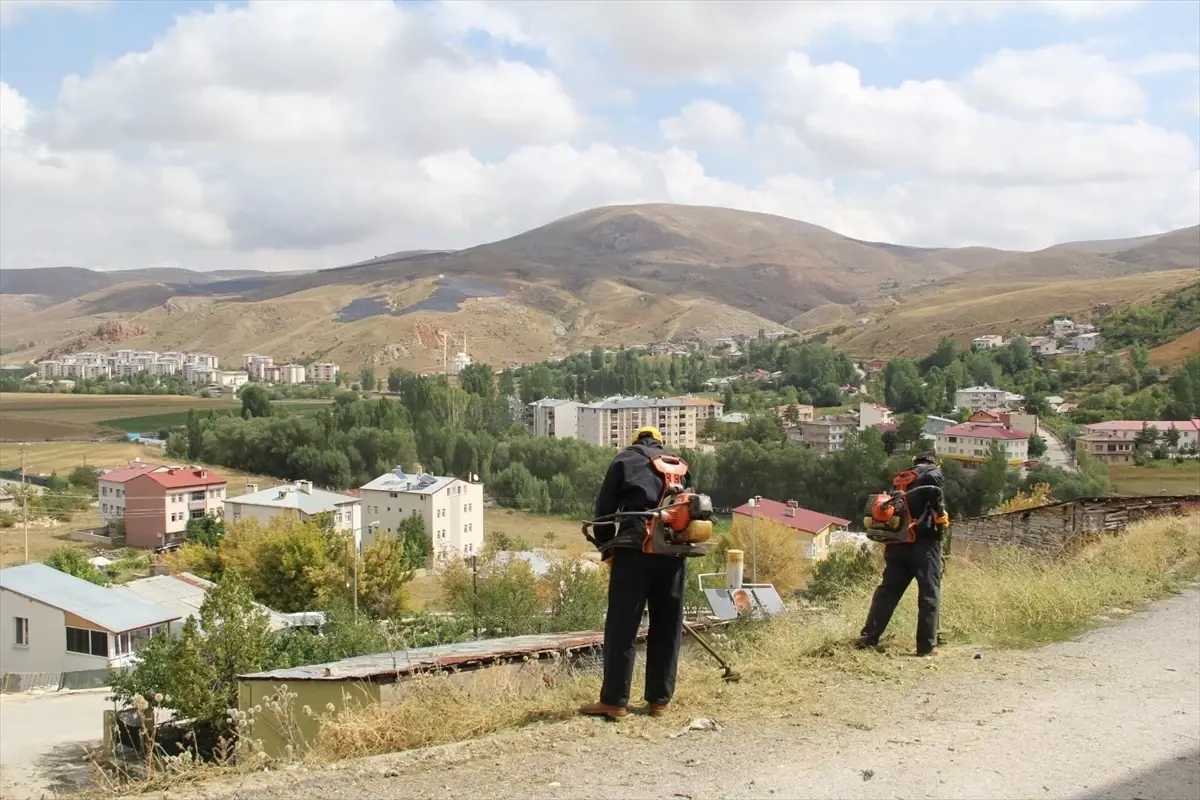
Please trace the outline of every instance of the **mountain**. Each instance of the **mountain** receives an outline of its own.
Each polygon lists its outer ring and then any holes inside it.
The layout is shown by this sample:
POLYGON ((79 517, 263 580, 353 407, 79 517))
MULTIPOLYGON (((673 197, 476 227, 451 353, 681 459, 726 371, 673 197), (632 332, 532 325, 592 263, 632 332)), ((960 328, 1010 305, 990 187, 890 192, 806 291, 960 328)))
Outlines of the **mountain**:
POLYGON ((31 344, 8 358, 37 358, 74 349, 113 346, 209 350, 228 360, 253 349, 283 359, 316 358, 335 360, 350 368, 366 363, 432 370, 441 363, 443 330, 458 340, 465 335, 471 356, 497 366, 603 345, 633 344, 689 336, 713 337, 766 329, 824 331, 851 345, 881 352, 922 344, 927 336, 903 321, 935 307, 953 322, 950 332, 966 336, 983 325, 1013 325, 1032 313, 1077 313, 1101 295, 1114 303, 1168 289, 1181 279, 1174 271, 1200 267, 1200 227, 1133 239, 1060 245, 1030 254, 981 247, 923 248, 856 240, 821 227, 783 217, 721 208, 652 204, 591 209, 503 240, 458 251, 402 251, 339 267, 301 273, 228 272, 206 273, 168 268, 105 272, 66 268, 0 271, 1 347, 31 344), (1012 294, 1057 281, 1075 285, 1073 290, 1012 294), (983 299, 998 307, 986 315, 958 313, 983 299), (907 330, 903 341, 887 334, 907 330))

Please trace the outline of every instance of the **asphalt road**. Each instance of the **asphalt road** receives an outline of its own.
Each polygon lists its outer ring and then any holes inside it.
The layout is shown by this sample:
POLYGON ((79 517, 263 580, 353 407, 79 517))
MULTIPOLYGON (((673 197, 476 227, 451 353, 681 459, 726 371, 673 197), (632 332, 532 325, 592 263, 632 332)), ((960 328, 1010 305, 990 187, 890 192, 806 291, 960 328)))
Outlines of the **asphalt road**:
POLYGON ((84 757, 87 748, 101 744, 103 733, 103 711, 112 705, 105 701, 107 689, 47 694, 0 694, 0 797, 24 800, 56 797, 65 791, 89 784, 93 773, 90 764, 84 757))

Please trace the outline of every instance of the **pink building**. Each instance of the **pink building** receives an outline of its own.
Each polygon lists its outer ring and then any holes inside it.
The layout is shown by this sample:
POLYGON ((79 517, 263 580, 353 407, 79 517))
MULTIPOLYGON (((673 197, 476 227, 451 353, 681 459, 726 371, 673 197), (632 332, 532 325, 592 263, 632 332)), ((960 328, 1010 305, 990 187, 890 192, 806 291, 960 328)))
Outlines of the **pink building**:
POLYGON ((221 517, 228 482, 221 475, 205 467, 189 466, 170 466, 134 476, 125 482, 124 515, 127 546, 152 548, 183 537, 188 520, 205 516, 221 517))

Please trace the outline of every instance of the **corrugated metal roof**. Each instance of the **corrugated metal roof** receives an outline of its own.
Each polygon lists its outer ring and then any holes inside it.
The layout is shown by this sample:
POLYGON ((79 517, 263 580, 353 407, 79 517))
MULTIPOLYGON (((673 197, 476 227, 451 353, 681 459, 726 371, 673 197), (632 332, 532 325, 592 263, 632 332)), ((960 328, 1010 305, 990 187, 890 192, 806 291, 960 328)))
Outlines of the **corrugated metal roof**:
POLYGON ((284 509, 296 509, 307 515, 334 511, 339 506, 359 502, 357 497, 313 487, 307 492, 301 489, 297 483, 269 488, 227 499, 229 503, 284 509))
POLYGON ((104 472, 99 476, 99 480, 108 482, 123 483, 131 479, 140 475, 146 474, 160 468, 159 465, 151 463, 132 463, 113 468, 104 472))
POLYGON ((179 614, 156 607, 136 597, 80 579, 43 564, 33 563, 0 570, 0 587, 61 610, 72 613, 113 633, 119 633, 172 621, 179 618, 179 614))
POLYGON ((401 468, 397 468, 391 472, 386 473, 359 487, 364 490, 371 490, 425 494, 434 494, 452 483, 458 479, 451 477, 443 477, 424 474, 417 475, 404 473, 401 468))
MULTIPOLYGON (((208 590, 216 584, 190 573, 181 573, 174 575, 161 575, 135 580, 118 586, 110 587, 112 591, 151 605, 164 611, 172 612, 177 619, 184 620, 194 615, 199 623, 199 611, 208 590)), ((255 605, 267 613, 270 620, 269 626, 272 631, 282 630, 292 626, 286 616, 260 604, 255 605)))

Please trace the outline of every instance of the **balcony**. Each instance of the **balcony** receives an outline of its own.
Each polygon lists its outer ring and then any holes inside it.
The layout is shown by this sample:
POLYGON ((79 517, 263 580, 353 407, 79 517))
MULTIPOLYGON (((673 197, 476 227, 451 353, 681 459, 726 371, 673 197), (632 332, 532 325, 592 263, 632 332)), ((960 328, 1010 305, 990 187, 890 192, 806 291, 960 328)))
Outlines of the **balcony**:
POLYGON ((187 506, 190 511, 206 511, 207 507, 206 500, 202 499, 197 500, 189 500, 187 506))

